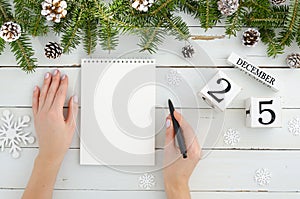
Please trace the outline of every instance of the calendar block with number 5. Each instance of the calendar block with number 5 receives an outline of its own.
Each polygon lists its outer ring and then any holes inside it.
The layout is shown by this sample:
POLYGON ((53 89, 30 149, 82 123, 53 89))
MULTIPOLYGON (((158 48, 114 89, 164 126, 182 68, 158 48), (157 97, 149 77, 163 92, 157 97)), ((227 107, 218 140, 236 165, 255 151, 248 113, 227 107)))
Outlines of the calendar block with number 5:
POLYGON ((207 102, 210 106, 215 107, 222 111, 224 111, 238 94, 241 90, 241 87, 239 86, 223 72, 219 71, 205 86, 200 92, 201 97, 207 102))
POLYGON ((282 127, 281 104, 281 99, 279 98, 256 98, 252 97, 247 100, 245 105, 246 107, 246 125, 247 127, 251 127, 268 128, 282 127))

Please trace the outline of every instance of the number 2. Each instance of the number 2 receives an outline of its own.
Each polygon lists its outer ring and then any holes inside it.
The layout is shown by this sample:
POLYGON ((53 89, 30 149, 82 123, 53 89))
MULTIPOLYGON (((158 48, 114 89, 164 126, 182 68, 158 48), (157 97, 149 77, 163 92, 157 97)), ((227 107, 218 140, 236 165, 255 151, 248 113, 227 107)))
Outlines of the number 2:
POLYGON ((231 86, 230 82, 226 79, 225 78, 221 78, 217 80, 217 84, 219 84, 222 82, 220 81, 225 81, 227 83, 227 87, 223 90, 219 91, 208 91, 207 93, 219 103, 225 99, 223 98, 220 99, 214 95, 217 94, 223 94, 229 92, 231 90, 231 86))
POLYGON ((274 111, 270 109, 262 109, 262 105, 271 104, 273 103, 273 100, 269 100, 271 101, 260 101, 259 104, 259 113, 262 114, 264 112, 269 112, 271 116, 271 120, 268 122, 263 122, 263 119, 261 118, 258 119, 259 122, 264 125, 268 125, 274 122, 276 118, 276 115, 274 111))

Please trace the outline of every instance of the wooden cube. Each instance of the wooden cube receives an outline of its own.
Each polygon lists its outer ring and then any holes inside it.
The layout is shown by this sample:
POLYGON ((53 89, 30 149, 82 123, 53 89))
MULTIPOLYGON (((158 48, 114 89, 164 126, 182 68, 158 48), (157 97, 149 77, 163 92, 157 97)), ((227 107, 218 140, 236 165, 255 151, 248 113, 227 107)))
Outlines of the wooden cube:
POLYGON ((203 100, 205 100, 210 106, 215 107, 222 111, 224 111, 238 94, 241 90, 241 87, 239 86, 223 72, 219 71, 205 86, 199 93, 203 100))
POLYGON ((282 127, 282 119, 281 104, 281 100, 279 97, 273 98, 258 98, 250 97, 252 98, 247 99, 245 104, 246 110, 246 126, 248 127, 261 128, 269 128, 282 127))

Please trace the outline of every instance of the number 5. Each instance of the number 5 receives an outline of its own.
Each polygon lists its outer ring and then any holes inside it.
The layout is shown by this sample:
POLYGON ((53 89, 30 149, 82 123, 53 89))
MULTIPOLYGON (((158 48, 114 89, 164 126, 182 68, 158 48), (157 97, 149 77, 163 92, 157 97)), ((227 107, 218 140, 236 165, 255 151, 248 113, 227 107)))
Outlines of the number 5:
POLYGON ((259 104, 259 113, 262 114, 264 112, 269 112, 271 116, 271 120, 267 122, 264 122, 262 118, 259 118, 258 120, 261 124, 266 125, 272 124, 275 120, 276 119, 276 115, 274 111, 270 109, 262 109, 262 105, 273 104, 273 100, 269 100, 271 101, 260 101, 259 104))

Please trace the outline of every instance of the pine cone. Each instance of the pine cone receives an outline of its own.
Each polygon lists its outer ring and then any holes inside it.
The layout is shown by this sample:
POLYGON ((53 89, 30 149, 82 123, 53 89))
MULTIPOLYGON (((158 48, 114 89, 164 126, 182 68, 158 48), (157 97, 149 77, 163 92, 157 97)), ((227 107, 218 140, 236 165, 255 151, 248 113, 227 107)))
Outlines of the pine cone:
POLYGON ((12 22, 6 22, 1 26, 0 33, 0 37, 6 41, 7 42, 12 42, 18 40, 21 35, 21 28, 19 24, 12 22))
POLYGON ((260 34, 258 30, 251 28, 247 29, 243 34, 243 44, 248 47, 253 47, 259 42, 260 38, 260 34))
POLYGON ((136 9, 137 10, 145 12, 147 12, 150 7, 151 7, 155 0, 132 0, 132 7, 136 9))
POLYGON ((53 58, 51 59, 55 59, 61 56, 62 52, 63 49, 62 49, 58 43, 54 42, 49 42, 46 46, 44 50, 45 50, 45 56, 50 59, 53 58))
POLYGON ((45 16, 48 21, 52 21, 58 23, 59 23, 62 18, 66 18, 65 17, 67 13, 67 9, 66 11, 67 5, 66 1, 60 0, 44 0, 46 1, 42 2, 42 9, 41 14, 45 16))
POLYGON ((229 16, 235 13, 237 10, 239 6, 239 0, 219 0, 218 3, 218 9, 223 15, 228 16, 229 16))
POLYGON ((292 68, 296 68, 300 67, 300 54, 298 53, 293 53, 289 55, 288 55, 286 59, 286 62, 288 66, 292 68))
POLYGON ((182 53, 185 58, 191 58, 193 55, 195 51, 194 50, 193 46, 191 45, 186 45, 188 46, 184 46, 182 49, 182 53))
POLYGON ((286 2, 286 0, 271 0, 271 3, 274 5, 278 5, 282 4, 286 2))

